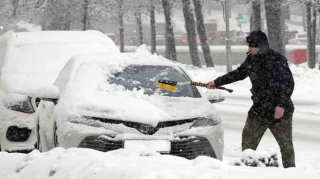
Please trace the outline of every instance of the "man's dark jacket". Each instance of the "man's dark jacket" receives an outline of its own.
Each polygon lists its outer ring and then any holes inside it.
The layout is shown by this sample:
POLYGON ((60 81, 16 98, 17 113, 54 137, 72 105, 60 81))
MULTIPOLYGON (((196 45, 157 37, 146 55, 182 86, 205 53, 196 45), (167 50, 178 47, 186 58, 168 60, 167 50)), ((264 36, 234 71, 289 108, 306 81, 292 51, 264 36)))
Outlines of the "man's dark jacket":
POLYGON ((261 117, 268 122, 274 121, 274 115, 276 106, 284 107, 285 109, 282 119, 287 119, 293 116, 294 107, 291 98, 294 88, 294 80, 292 74, 288 65, 286 57, 275 51, 265 46, 257 55, 248 55, 244 63, 239 67, 235 70, 229 73, 214 80, 216 86, 220 86, 242 80, 249 76, 252 84, 252 89, 251 89, 253 104, 248 114, 250 118, 261 117))

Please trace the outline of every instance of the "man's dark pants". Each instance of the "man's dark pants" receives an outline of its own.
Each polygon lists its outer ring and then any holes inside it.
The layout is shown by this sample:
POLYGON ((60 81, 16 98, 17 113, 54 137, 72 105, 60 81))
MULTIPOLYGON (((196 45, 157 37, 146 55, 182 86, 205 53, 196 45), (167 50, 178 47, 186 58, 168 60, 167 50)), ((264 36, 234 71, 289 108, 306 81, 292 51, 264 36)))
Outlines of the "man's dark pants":
POLYGON ((258 117, 253 119, 247 118, 246 123, 243 130, 242 137, 242 151, 249 149, 256 150, 261 139, 268 127, 275 138, 279 146, 281 151, 283 167, 286 168, 291 167, 295 167, 295 157, 292 139, 292 117, 288 119, 282 119, 279 121, 274 122, 270 124, 266 123, 262 118, 258 117))

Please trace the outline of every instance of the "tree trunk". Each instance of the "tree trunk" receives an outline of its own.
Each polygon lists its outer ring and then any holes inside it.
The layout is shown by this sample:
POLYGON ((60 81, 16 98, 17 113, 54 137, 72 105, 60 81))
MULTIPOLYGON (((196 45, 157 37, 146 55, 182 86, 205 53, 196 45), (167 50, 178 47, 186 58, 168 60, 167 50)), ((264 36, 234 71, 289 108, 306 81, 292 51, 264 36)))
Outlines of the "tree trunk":
POLYGON ((83 31, 87 30, 88 26, 87 28, 88 22, 87 24, 88 18, 88 10, 89 0, 84 0, 83 4, 84 8, 83 24, 83 31))
POLYGON ((204 57, 206 64, 207 67, 214 67, 213 61, 210 48, 208 43, 207 41, 207 37, 205 29, 203 20, 202 11, 201 1, 199 0, 193 0, 195 8, 195 12, 197 21, 197 28, 199 36, 201 43, 201 45, 204 57))
POLYGON ((150 18, 151 34, 151 52, 152 54, 156 53, 156 32, 155 17, 155 10, 154 1, 150 1, 150 7, 151 5, 150 12, 150 18))
POLYGON ((201 67, 201 64, 199 56, 198 51, 196 40, 195 25, 195 23, 192 11, 190 7, 190 0, 182 0, 183 6, 183 11, 185 22, 185 26, 187 33, 188 42, 190 53, 191 59, 193 66, 196 66, 201 67))
POLYGON ((69 31, 71 28, 71 20, 69 19, 70 15, 70 12, 68 12, 65 17, 64 30, 65 30, 69 31))
POLYGON ((12 2, 13 9, 13 13, 12 14, 13 18, 16 18, 17 12, 18 10, 19 0, 14 0, 10 1, 12 2))
POLYGON ((174 61, 177 61, 176 52, 174 35, 173 31, 173 27, 171 21, 171 10, 172 4, 171 6, 169 0, 162 0, 162 5, 164 10, 165 22, 166 26, 165 29, 166 33, 165 52, 165 57, 174 61))
POLYGON ((141 14, 140 10, 135 14, 136 16, 136 20, 138 28, 139 36, 139 45, 142 45, 143 43, 143 31, 141 18, 141 14))
POLYGON ((307 4, 307 20, 307 29, 308 43, 307 47, 308 51, 308 64, 309 68, 315 68, 316 61, 315 58, 315 52, 316 48, 315 47, 316 29, 316 10, 314 6, 312 5, 310 1, 307 4))
POLYGON ((286 2, 288 0, 281 0, 281 14, 280 19, 281 33, 282 49, 282 54, 285 55, 286 55, 286 46, 285 31, 285 16, 282 4, 286 2))
POLYGON ((302 5, 302 17, 303 31, 306 32, 306 25, 307 27, 306 22, 306 6, 304 5, 302 5))
POLYGON ((279 39, 283 39, 284 29, 283 30, 284 25, 280 24, 285 22, 281 20, 281 12, 282 0, 265 0, 265 4, 266 18, 267 24, 268 36, 270 47, 276 51, 277 51, 282 54, 285 55, 285 51, 283 43, 283 40, 279 40, 279 39))
POLYGON ((314 68, 314 59, 315 61, 313 54, 313 42, 312 37, 313 39, 312 28, 312 19, 311 21, 312 15, 311 7, 312 5, 310 1, 308 1, 306 5, 306 18, 307 42, 307 59, 309 68, 314 68))
MULTIPOLYGON (((320 59, 318 58, 316 56, 316 59, 318 59, 318 67, 320 71, 320 59)), ((318 44, 320 41, 320 34, 317 38, 316 44, 318 44)), ((318 8, 319 16, 320 16, 320 8, 319 8, 318 8)), ((319 27, 320 29, 320 18, 319 19, 319 27)), ((320 3, 318 0, 318 6, 319 7, 320 3)), ((320 31, 319 29, 318 32, 319 31, 320 31)), ((319 55, 320 57, 320 54, 319 55)))
POLYGON ((312 40, 313 44, 312 43, 313 49, 313 55, 314 61, 313 68, 315 68, 316 60, 316 42, 317 34, 316 36, 317 31, 316 33, 317 29, 317 8, 314 4, 313 11, 313 20, 312 29, 313 33, 312 31, 313 36, 312 40))
POLYGON ((252 26, 251 24, 250 29, 251 31, 256 30, 261 30, 261 17, 260 4, 260 0, 253 0, 252 3, 252 12, 251 16, 252 20, 251 18, 252 22, 251 20, 252 26))
POLYGON ((119 38, 120 44, 120 52, 124 52, 124 32, 123 17, 123 0, 119 0, 118 3, 119 1, 119 36, 120 40, 119 38))

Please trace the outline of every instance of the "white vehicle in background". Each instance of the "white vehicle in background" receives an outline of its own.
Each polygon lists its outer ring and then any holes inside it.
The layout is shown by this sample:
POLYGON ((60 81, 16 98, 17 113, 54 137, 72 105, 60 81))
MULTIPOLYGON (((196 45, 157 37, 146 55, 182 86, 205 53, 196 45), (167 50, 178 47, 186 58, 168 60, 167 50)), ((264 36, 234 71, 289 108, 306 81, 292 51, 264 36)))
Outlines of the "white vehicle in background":
POLYGON ((294 36, 296 37, 289 40, 289 44, 302 45, 306 45, 307 43, 307 34, 305 33, 298 33, 294 36))
POLYGON ((191 78, 185 71, 182 65, 151 54, 145 49, 138 49, 135 53, 123 54, 108 53, 76 56, 69 61, 53 84, 38 89, 37 95, 41 100, 36 113, 38 137, 38 150, 47 151, 55 147, 72 148, 70 147, 89 148, 105 152, 122 148, 135 149, 150 149, 163 153, 193 159, 201 155, 207 156, 222 160, 223 154, 223 130, 220 117, 216 109, 211 103, 223 101, 224 97, 217 90, 210 90, 203 94, 194 86, 190 85, 191 78), (158 80, 169 80, 178 82, 178 91, 168 91, 157 87, 158 80))
POLYGON ((34 97, 38 88, 42 86, 52 84, 61 70, 71 57, 78 54, 97 53, 102 53, 111 52, 120 53, 113 41, 108 37, 100 32, 96 31, 52 31, 24 32, 16 33, 9 31, 0 37, 0 68, 1 72, 0 87, 0 139, 1 151, 16 152, 28 152, 35 148, 36 141, 35 122, 35 113, 36 105, 39 101, 34 97))

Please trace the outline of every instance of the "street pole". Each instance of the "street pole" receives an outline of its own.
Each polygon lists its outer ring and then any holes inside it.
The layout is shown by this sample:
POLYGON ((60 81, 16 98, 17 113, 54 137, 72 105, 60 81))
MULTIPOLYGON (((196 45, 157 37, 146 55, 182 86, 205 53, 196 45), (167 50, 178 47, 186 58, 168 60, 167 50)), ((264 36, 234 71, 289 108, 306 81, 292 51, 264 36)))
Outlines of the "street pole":
POLYGON ((225 38, 226 46, 226 59, 227 72, 233 71, 232 70, 231 61, 230 57, 231 59, 231 41, 229 31, 229 6, 228 1, 230 0, 224 0, 225 3, 224 4, 225 8, 224 6, 225 12, 224 10, 225 16, 225 20, 226 34, 225 38))

